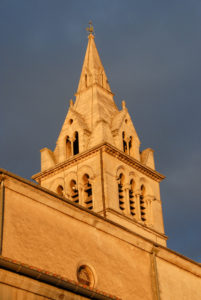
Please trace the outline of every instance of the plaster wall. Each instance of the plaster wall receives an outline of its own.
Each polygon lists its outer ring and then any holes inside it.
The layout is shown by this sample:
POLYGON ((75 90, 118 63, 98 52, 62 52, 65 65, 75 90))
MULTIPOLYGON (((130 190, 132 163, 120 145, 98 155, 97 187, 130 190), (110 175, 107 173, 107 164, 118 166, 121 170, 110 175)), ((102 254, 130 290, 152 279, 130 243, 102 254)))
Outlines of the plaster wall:
POLYGON ((138 248, 128 243, 99 229, 99 224, 95 217, 86 212, 82 212, 86 218, 90 218, 93 223, 90 226, 84 219, 80 220, 76 217, 78 212, 76 207, 72 207, 60 201, 50 201, 50 199, 46 199, 45 203, 38 202, 40 192, 35 199, 27 188, 25 196, 23 188, 19 184, 17 193, 10 189, 15 187, 10 182, 10 188, 6 187, 5 195, 4 234, 2 255, 61 275, 76 281, 76 273, 77 269, 80 264, 86 264, 90 266, 94 272, 95 278, 95 286, 99 289, 115 295, 118 290, 118 296, 123 299, 133 299, 135 294, 135 299, 143 299, 145 294, 147 300, 152 299, 151 274, 151 266, 149 253, 138 248), (71 216, 68 215, 68 210, 71 210, 71 216))
POLYGON ((159 284, 161 299, 175 300, 201 300, 201 277, 196 275, 193 271, 186 271, 176 265, 174 265, 160 258, 156 258, 159 278, 159 284))
MULTIPOLYGON (((183 257, 171 252, 166 247, 157 247, 156 262, 157 272, 154 271, 152 254, 153 242, 128 230, 85 209, 80 206, 68 203, 63 200, 34 187, 9 177, 4 178, 5 191, 4 196, 4 211, 2 255, 13 259, 60 275, 76 281, 77 268, 82 264, 87 264, 93 271, 95 278, 95 288, 128 300, 142 300, 157 299, 156 290, 156 276, 158 276, 160 299, 168 300, 185 299, 199 299, 201 282, 201 270, 200 266, 183 257)), ((23 292, 13 291, 17 295, 23 292)))

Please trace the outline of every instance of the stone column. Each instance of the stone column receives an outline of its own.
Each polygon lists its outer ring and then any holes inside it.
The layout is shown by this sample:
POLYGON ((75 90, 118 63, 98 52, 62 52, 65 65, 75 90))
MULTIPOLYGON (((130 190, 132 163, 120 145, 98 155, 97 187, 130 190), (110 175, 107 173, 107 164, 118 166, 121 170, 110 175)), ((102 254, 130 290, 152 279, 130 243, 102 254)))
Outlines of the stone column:
POLYGON ((127 139, 127 140, 128 154, 131 155, 131 150, 129 146, 130 142, 132 138, 130 135, 127 139))
POLYGON ((137 221, 141 221, 141 216, 140 203, 140 199, 141 191, 137 191, 135 195, 136 210, 136 219, 137 221))
POLYGON ((125 184, 123 183, 122 182, 120 178, 117 178, 118 188, 118 204, 119 212, 124 213, 125 213, 126 207, 126 203, 125 205, 126 199, 125 184), (123 185, 122 186, 122 190, 121 194, 123 197, 121 201, 122 203, 123 201, 124 206, 123 204, 124 209, 121 209, 120 206, 120 201, 119 194, 120 196, 119 189, 119 184, 123 185))
POLYGON ((69 137, 71 144, 71 156, 75 155, 74 154, 74 150, 73 147, 74 145, 75 137, 74 136, 70 138, 69 137))
POLYGON ((83 206, 85 206, 84 199, 84 188, 83 184, 79 183, 78 186, 79 200, 79 204, 83 206))
POLYGON ((93 211, 95 206, 94 196, 95 192, 94 191, 94 177, 92 178, 90 177, 88 181, 89 183, 90 185, 91 183, 92 197, 92 201, 93 211))
POLYGON ((125 209, 124 211, 126 215, 130 215, 130 202, 129 197, 130 183, 128 185, 128 183, 124 185, 123 188, 124 192, 124 196, 125 202, 124 201, 125 209))
POLYGON ((147 225, 152 226, 153 226, 153 220, 152 207, 152 203, 154 199, 154 196, 148 195, 146 196, 145 196, 144 200, 146 204, 146 209, 147 213, 146 211, 147 218, 146 216, 147 222, 146 220, 147 225))
POLYGON ((130 151, 129 146, 130 137, 128 136, 126 137, 125 138, 127 150, 126 148, 126 154, 130 155, 130 151))

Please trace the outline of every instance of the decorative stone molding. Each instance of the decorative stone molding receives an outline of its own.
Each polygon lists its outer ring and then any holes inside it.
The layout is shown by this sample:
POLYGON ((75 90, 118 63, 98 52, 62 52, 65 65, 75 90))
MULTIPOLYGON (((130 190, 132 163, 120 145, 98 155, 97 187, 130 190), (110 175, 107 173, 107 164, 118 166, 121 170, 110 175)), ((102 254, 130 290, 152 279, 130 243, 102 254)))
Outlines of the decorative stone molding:
POLYGON ((89 150, 87 150, 83 152, 71 157, 67 160, 64 162, 56 164, 56 166, 42 172, 36 174, 31 177, 34 178, 38 183, 40 179, 44 178, 48 178, 48 177, 56 174, 62 170, 66 170, 68 167, 76 164, 80 161, 83 161, 88 159, 89 157, 94 155, 102 149, 102 151, 112 155, 112 156, 117 158, 121 161, 132 167, 137 170, 146 175, 150 178, 158 182, 162 181, 165 177, 165 176, 154 170, 153 170, 146 166, 141 163, 135 159, 127 155, 118 149, 111 145, 106 143, 103 143, 89 150))

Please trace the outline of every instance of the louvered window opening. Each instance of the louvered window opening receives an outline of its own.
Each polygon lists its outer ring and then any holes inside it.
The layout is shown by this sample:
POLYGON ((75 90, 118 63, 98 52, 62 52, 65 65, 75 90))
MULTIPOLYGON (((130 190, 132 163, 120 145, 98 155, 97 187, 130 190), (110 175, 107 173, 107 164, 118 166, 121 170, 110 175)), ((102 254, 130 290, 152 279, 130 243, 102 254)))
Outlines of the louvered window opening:
POLYGON ((75 180, 71 180, 71 185, 70 183, 71 187, 71 198, 73 202, 78 203, 79 203, 79 193, 77 187, 76 181, 75 180))
POLYGON ((121 210, 125 210, 125 201, 124 196, 123 181, 123 174, 120 174, 119 179, 118 187, 119 203, 119 207, 121 210))
POLYGON ((134 182, 132 179, 130 182, 129 196, 130 210, 131 215, 134 216, 136 215, 135 208, 135 202, 134 187, 134 182))
POLYGON ((63 187, 64 186, 60 185, 57 187, 57 191, 58 195, 63 196, 63 187))
POLYGON ((91 210, 93 209, 93 203, 92 190, 92 186, 90 182, 89 181, 89 176, 90 175, 86 174, 84 176, 84 181, 85 181, 84 185, 85 201, 84 200, 85 204, 85 207, 91 210))
POLYGON ((140 202, 140 206, 141 220, 145 222, 146 220, 146 205, 144 199, 145 188, 142 184, 141 189, 140 202))

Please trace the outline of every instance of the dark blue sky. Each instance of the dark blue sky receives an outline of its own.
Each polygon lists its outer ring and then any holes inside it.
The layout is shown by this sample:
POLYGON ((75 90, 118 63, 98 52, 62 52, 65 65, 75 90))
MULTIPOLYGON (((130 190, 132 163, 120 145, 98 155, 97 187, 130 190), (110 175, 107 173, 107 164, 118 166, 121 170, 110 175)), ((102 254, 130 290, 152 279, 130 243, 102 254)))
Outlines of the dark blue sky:
POLYGON ((115 101, 119 107, 123 98, 126 102, 142 144, 141 149, 149 147, 154 149, 157 170, 168 177, 161 185, 161 193, 166 233, 169 237, 168 247, 201 262, 201 95, 201 2, 194 0, 155 1, 145 0, 138 1, 104 0, 99 1, 89 0, 81 1, 61 0, 0 0, 0 97, 1 101, 0 118, 0 167, 29 179, 32 175, 40 170, 40 148, 47 147, 54 149, 56 140, 68 109, 69 101, 76 91, 87 43, 87 34, 85 30, 89 20, 93 20, 96 36, 96 44, 108 77, 112 91, 116 94, 115 101))

